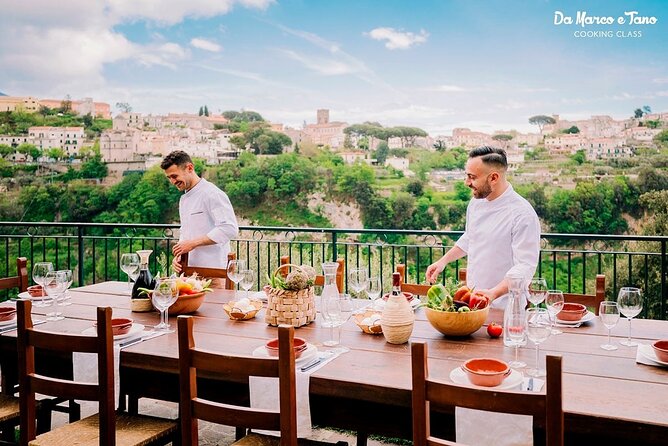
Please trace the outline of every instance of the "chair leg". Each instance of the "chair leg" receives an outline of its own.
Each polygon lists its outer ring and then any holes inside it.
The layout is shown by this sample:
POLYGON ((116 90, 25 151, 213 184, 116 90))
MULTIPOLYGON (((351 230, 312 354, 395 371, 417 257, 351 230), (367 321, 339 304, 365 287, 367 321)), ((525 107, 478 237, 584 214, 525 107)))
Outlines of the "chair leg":
POLYGON ((368 435, 367 433, 358 431, 357 433, 357 437, 356 442, 357 446, 365 446, 367 445, 368 435))
POLYGON ((246 428, 242 427, 236 427, 235 432, 235 440, 239 440, 246 436, 247 434, 246 428))
POLYGON ((69 413, 69 422, 72 423, 80 420, 81 418, 81 408, 80 404, 75 402, 75 400, 70 400, 68 401, 69 413))
POLYGON ((47 404, 45 404, 37 410, 36 429, 37 436, 38 435, 45 433, 51 430, 53 409, 47 404))

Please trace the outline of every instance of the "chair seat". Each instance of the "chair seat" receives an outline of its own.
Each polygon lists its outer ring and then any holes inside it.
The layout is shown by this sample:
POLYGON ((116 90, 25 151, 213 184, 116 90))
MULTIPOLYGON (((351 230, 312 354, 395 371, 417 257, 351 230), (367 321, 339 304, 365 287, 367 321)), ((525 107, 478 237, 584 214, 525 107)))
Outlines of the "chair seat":
POLYGON ((0 423, 4 423, 13 420, 18 420, 20 415, 19 408, 19 401, 17 397, 9 396, 0 394, 0 423))
MULTIPOLYGON (((280 445, 280 437, 255 433, 251 433, 232 444, 232 446, 276 446, 280 445)), ((335 443, 331 442, 327 442, 305 439, 300 438, 298 441, 298 446, 318 446, 331 445, 348 446, 347 442, 340 441, 335 443)))
MULTIPOLYGON (((116 419, 116 444, 126 446, 133 445, 142 446, 163 438, 167 439, 177 430, 177 423, 170 420, 140 415, 129 415, 125 413, 118 413, 116 419)), ((98 415, 96 414, 79 421, 63 426, 36 437, 36 439, 29 442, 29 446, 99 446, 99 424, 98 415)))

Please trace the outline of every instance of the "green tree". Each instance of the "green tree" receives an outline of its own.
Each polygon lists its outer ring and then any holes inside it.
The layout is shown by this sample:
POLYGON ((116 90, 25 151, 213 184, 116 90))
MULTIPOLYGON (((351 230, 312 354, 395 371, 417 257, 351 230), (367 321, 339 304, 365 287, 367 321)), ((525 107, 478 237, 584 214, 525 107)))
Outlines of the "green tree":
POLYGON ((204 110, 202 106, 199 107, 198 116, 203 116, 204 114, 204 110))
POLYGON ((668 130, 664 130, 657 134, 654 138, 654 142, 661 145, 668 145, 668 130))
POLYGON ((497 134, 492 137, 493 140, 507 142, 513 139, 513 135, 507 134, 497 134))
POLYGON ((580 133, 580 129, 576 126, 574 125, 566 129, 562 130, 562 133, 567 134, 576 134, 580 133))
POLYGON ((82 178, 91 178, 102 179, 108 176, 108 168, 106 164, 102 160, 102 158, 99 154, 84 162, 81 167, 80 172, 82 178))
POLYGON ((536 115, 529 118, 528 122, 533 125, 537 125, 539 130, 539 133, 542 133, 544 126, 548 124, 555 124, 556 120, 553 118, 549 116, 545 115, 536 115))
POLYGON ((384 165, 389 153, 389 147, 386 141, 380 141, 375 152, 375 157, 379 165, 384 165))
POLYGON ((419 197, 423 195, 424 193, 424 183, 418 179, 411 179, 406 186, 406 191, 415 197, 419 197))
POLYGON ((575 154, 571 155, 570 159, 578 165, 583 165, 586 161, 586 155, 584 149, 579 149, 581 150, 577 150, 575 154))
POLYGON ((128 113, 132 112, 132 107, 129 103, 125 102, 117 102, 115 105, 115 107, 121 111, 121 112, 128 113))
POLYGON ((633 117, 638 119, 643 117, 643 110, 640 108, 638 108, 634 110, 634 115, 633 117))
POLYGON ((209 116, 209 112, 208 107, 209 106, 205 105, 203 110, 203 114, 208 117, 209 116))

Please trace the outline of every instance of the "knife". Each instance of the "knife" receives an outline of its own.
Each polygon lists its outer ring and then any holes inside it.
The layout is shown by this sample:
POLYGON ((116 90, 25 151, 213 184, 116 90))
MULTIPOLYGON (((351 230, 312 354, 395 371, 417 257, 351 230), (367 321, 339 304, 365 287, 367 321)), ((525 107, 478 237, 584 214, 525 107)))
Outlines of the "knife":
POLYGON ((321 363, 322 362, 322 358, 318 358, 309 364, 300 368, 301 371, 304 372, 310 370, 321 363))
MULTIPOLYGON (((10 324, 10 325, 0 328, 0 334, 7 332, 12 331, 17 329, 17 324, 10 324)), ((46 320, 40 320, 36 321, 33 321, 33 326, 35 326, 46 322, 46 320)))
POLYGON ((157 337, 167 333, 168 332, 148 332, 147 334, 139 337, 124 341, 119 343, 119 348, 122 348, 137 344, 137 343, 157 337))

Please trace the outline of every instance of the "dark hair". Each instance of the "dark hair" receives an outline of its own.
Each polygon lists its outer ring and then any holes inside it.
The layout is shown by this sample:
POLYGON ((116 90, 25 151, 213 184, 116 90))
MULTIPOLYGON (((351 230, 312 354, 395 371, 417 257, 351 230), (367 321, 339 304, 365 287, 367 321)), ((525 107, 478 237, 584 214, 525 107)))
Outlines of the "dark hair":
POLYGON ((177 150, 173 151, 166 156, 164 158, 161 163, 161 169, 165 170, 174 165, 181 167, 185 167, 186 163, 192 163, 192 160, 189 154, 184 151, 177 150))
POLYGON ((469 152, 469 158, 475 158, 480 157, 483 163, 485 164, 494 166, 503 170, 507 170, 507 166, 508 166, 506 153, 503 149, 487 146, 482 146, 474 149, 469 152))

